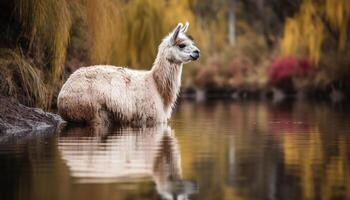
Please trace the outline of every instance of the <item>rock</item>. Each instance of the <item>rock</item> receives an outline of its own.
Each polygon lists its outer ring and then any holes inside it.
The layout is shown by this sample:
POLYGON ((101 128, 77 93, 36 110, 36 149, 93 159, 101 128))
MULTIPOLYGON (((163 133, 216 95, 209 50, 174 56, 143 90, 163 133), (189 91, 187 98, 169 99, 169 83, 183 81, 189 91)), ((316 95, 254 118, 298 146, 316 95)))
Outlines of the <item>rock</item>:
POLYGON ((335 89, 333 88, 330 94, 329 93, 330 98, 333 103, 337 103, 343 101, 345 97, 344 93, 341 91, 337 89, 335 89))
POLYGON ((65 122, 59 115, 47 112, 45 112, 41 109, 37 108, 33 108, 27 107, 12 100, 6 97, 0 96, 0 135, 7 134, 14 134, 26 132, 39 131, 43 131, 49 129, 55 129, 65 122))
POLYGON ((272 87, 273 97, 273 102, 276 103, 283 101, 285 98, 286 100, 286 95, 284 91, 280 89, 274 87, 273 89, 272 87))

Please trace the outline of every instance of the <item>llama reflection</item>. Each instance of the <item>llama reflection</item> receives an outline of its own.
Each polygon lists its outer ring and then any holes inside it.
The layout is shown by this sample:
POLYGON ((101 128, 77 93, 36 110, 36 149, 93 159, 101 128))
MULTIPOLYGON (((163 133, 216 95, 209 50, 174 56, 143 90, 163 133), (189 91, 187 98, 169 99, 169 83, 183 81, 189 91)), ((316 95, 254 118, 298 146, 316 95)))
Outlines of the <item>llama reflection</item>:
POLYGON ((58 148, 63 159, 69 168, 71 176, 79 183, 129 182, 135 182, 143 180, 152 179, 156 184, 156 188, 159 194, 165 199, 186 199, 188 195, 196 192, 196 187, 194 183, 182 179, 181 170, 181 161, 179 149, 173 130, 167 126, 156 126, 158 127, 134 129, 130 128, 114 131, 113 134, 105 134, 109 132, 102 127, 69 128, 59 139, 58 148))

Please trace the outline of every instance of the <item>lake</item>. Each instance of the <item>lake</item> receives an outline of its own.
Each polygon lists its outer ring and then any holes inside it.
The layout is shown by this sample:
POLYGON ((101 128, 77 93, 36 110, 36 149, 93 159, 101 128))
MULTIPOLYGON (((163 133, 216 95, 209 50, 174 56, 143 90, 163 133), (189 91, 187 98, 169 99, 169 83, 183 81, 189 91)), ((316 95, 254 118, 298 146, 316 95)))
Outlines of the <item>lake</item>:
POLYGON ((178 105, 169 125, 161 125, 150 128, 116 128, 112 130, 102 127, 69 127, 59 133, 44 132, 15 136, 0 136, 0 199, 63 200, 91 200, 188 199, 212 200, 245 199, 253 200, 258 199, 350 199, 350 114, 348 106, 323 103, 289 102, 278 104, 262 102, 241 102, 219 101, 200 103, 182 101, 178 105))

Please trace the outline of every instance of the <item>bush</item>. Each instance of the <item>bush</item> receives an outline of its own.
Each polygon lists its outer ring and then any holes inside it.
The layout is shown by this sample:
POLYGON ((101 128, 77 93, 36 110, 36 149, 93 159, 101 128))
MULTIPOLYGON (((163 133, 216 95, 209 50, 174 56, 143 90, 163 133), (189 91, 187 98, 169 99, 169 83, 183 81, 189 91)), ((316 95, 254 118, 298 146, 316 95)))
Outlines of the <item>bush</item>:
POLYGON ((219 53, 208 55, 198 64, 193 64, 194 68, 190 67, 192 71, 190 75, 185 77, 185 85, 191 85, 187 84, 187 80, 192 80, 191 76, 195 77, 194 85, 201 88, 225 88, 242 89, 254 90, 265 86, 267 78, 266 69, 270 62, 269 55, 272 52, 267 49, 266 44, 259 35, 253 32, 249 32, 244 35, 237 38, 237 44, 234 46, 228 46, 220 51, 219 53))
POLYGON ((268 71, 268 75, 269 79, 270 82, 274 83, 282 81, 293 78, 294 77, 306 77, 311 71, 311 62, 307 59, 301 59, 299 60, 294 57, 284 57, 282 58, 278 58, 273 61, 268 71))

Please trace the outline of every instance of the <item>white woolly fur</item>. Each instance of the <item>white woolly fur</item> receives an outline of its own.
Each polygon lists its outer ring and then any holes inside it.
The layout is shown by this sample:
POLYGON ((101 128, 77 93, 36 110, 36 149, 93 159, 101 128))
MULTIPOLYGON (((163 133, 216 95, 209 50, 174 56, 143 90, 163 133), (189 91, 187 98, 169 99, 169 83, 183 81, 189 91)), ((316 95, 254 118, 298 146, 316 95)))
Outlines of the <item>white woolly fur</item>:
POLYGON ((179 92, 181 84, 181 76, 183 64, 199 58, 199 50, 194 45, 193 41, 185 34, 188 28, 188 23, 183 26, 180 22, 175 29, 168 36, 164 38, 158 49, 158 54, 150 71, 137 70, 107 65, 100 65, 78 68, 68 79, 63 86, 58 96, 57 104, 59 113, 62 117, 68 121, 92 123, 112 123, 136 125, 153 125, 157 123, 165 123, 169 120, 179 92))

